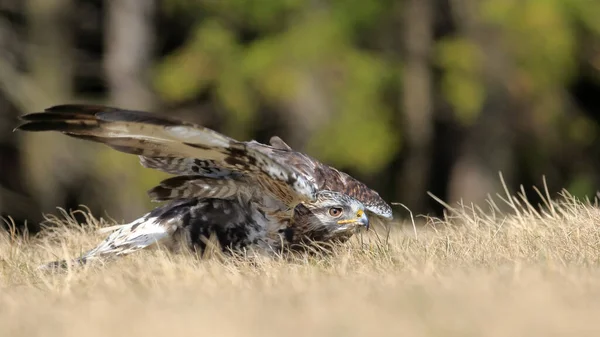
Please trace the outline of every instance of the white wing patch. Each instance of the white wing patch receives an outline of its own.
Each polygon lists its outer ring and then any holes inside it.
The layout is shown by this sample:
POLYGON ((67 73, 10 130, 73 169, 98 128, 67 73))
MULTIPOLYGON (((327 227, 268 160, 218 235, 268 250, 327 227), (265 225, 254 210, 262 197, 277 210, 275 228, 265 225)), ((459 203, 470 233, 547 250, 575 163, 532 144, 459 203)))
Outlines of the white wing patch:
POLYGON ((168 221, 158 221, 157 217, 143 217, 129 224, 122 225, 110 235, 98 246, 81 257, 85 259, 89 259, 106 255, 119 255, 128 254, 156 243, 170 236, 176 230, 176 225, 170 225, 168 221))

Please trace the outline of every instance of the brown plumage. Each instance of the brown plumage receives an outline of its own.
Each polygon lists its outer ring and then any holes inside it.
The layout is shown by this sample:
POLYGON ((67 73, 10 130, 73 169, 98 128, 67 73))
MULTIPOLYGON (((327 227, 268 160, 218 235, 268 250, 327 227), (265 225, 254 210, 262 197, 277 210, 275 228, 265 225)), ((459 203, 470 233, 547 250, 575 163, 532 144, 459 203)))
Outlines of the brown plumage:
MULTIPOLYGON (((57 131, 73 137, 102 143, 122 152, 138 155, 143 166, 178 175, 162 182, 148 193, 154 201, 171 201, 130 224, 124 225, 105 242, 85 256, 86 260, 100 255, 117 255, 148 246, 157 241, 181 237, 174 232, 184 232, 193 237, 192 232, 207 234, 209 230, 218 234, 222 245, 235 249, 254 247, 270 250, 303 238, 325 240, 340 236, 348 237, 359 224, 368 224, 366 211, 372 216, 392 218, 391 208, 378 194, 356 179, 291 148, 278 137, 272 137, 269 146, 255 141, 241 142, 195 124, 150 113, 102 106, 80 105, 59 105, 38 113, 27 114, 21 118, 26 121, 16 129, 27 131, 57 131)), ((202 246, 198 240, 190 239, 189 246, 194 247, 202 246)))

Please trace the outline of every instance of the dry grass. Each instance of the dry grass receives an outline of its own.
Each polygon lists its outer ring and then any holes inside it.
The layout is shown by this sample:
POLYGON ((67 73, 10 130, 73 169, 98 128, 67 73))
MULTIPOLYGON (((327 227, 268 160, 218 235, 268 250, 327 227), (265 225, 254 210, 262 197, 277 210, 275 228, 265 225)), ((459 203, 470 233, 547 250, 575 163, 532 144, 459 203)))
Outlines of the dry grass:
POLYGON ((156 335, 259 336, 307 335, 352 336, 600 336, 600 306, 599 233, 600 208, 565 195, 544 207, 547 211, 539 213, 527 204, 510 201, 511 214, 502 215, 493 204, 485 212, 464 207, 451 210, 447 219, 427 219, 427 226, 416 229, 417 238, 411 227, 393 230, 386 245, 367 235, 338 249, 329 257, 298 257, 291 261, 261 259, 252 261, 224 260, 215 257, 199 260, 190 256, 169 254, 162 251, 141 252, 104 266, 90 267, 60 275, 40 274, 34 269, 39 263, 75 254, 92 246, 102 238, 92 230, 105 225, 90 217, 89 226, 80 231, 68 218, 52 220, 62 224, 53 233, 26 241, 2 237, 0 243, 0 336, 152 336, 156 335))

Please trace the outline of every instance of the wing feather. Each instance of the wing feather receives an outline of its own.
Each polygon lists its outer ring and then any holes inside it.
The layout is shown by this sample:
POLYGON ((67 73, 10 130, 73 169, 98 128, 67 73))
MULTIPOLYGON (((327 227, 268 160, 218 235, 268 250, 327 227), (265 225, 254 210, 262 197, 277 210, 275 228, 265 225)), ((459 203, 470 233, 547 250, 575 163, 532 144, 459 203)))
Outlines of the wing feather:
POLYGON ((212 178, 200 176, 178 176, 164 180, 157 186, 151 189, 148 193, 150 197, 153 201, 163 201, 181 199, 194 197, 199 198, 207 198, 230 199, 242 193, 250 194, 250 187, 246 182, 230 178, 212 178))
MULTIPOLYGON (((392 218, 392 208, 373 190, 347 174, 292 149, 280 137, 273 137, 270 141, 271 146, 252 141, 240 142, 202 126, 151 113, 90 105, 59 105, 47 109, 43 112, 28 114, 22 117, 26 122, 17 128, 28 131, 58 131, 73 137, 103 143, 119 151, 139 155, 143 166, 179 175, 195 175, 200 177, 226 179, 229 184, 242 176, 255 183, 253 187, 263 189, 290 206, 303 201, 313 201, 317 190, 330 190, 344 193, 362 202, 370 212, 385 218, 392 218)), ((199 193, 198 185, 215 184, 211 180, 201 179, 197 183, 186 182, 174 190, 162 190, 160 197, 176 197, 192 192, 182 192, 186 188, 192 188, 199 193)))
POLYGON ((16 129, 28 131, 58 131, 74 137, 103 143, 120 151, 148 157, 190 157, 213 161, 222 168, 254 177, 261 186, 293 206, 298 202, 314 200, 316 187, 310 179, 290 166, 285 165, 271 157, 248 146, 248 143, 239 142, 205 127, 147 112, 120 109, 109 107, 81 105, 61 105, 47 109, 43 112, 28 114, 22 117, 26 122, 16 129))
POLYGON ((222 168, 217 162, 210 160, 203 160, 195 158, 171 157, 148 157, 140 156, 140 163, 145 167, 160 170, 164 172, 176 175, 197 175, 210 178, 227 177, 235 178, 243 175, 241 173, 222 168))

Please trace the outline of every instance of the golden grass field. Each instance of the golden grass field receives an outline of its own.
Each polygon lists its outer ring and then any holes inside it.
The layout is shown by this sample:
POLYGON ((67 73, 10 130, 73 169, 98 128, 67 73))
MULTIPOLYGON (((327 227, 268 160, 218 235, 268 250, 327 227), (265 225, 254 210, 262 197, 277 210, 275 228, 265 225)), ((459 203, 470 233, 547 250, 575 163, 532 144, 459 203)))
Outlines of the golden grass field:
POLYGON ((395 226, 387 241, 372 234, 363 234, 328 256, 316 257, 299 256, 290 260, 261 258, 251 261, 224 259, 216 254, 200 259, 187 255, 173 255, 160 250, 140 252, 102 266, 92 266, 59 274, 44 274, 34 269, 42 262, 75 255, 99 242, 104 237, 93 230, 110 224, 90 217, 89 225, 80 230, 66 214, 48 219, 60 225, 53 231, 24 241, 4 234, 0 239, 0 336, 312 336, 600 336, 600 208, 589 202, 581 202, 564 194, 541 208, 533 207, 517 196, 508 202, 499 199, 484 210, 462 207, 449 209, 446 219, 422 219, 424 226, 395 226), (509 212, 499 212, 498 204, 508 207, 509 212))

